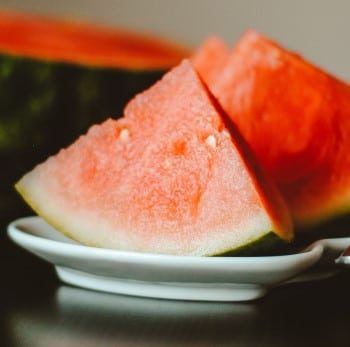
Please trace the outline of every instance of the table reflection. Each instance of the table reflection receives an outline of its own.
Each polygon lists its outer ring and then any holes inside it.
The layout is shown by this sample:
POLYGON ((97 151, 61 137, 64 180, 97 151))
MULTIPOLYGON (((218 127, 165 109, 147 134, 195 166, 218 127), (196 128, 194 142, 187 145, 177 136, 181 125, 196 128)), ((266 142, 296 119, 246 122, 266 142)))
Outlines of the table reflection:
POLYGON ((4 315, 8 343, 0 346, 32 347, 81 346, 207 346, 270 347, 321 346, 348 346, 349 326, 348 313, 350 309, 350 300, 346 300, 350 289, 349 271, 326 280, 303 283, 294 283, 272 290, 266 297, 252 302, 226 303, 179 301, 162 300, 118 295, 92 291, 59 284, 50 288, 39 288, 33 284, 15 290, 17 297, 8 295, 15 300, 8 303, 4 315))
POLYGON ((31 306, 12 313, 9 321, 12 336, 16 338, 16 345, 31 346, 126 346, 176 346, 180 345, 201 346, 230 346, 234 340, 237 346, 246 345, 247 337, 259 318, 259 310, 257 305, 245 303, 216 303, 173 301, 122 296, 97 292, 66 286, 60 286, 48 303, 37 308, 31 306))

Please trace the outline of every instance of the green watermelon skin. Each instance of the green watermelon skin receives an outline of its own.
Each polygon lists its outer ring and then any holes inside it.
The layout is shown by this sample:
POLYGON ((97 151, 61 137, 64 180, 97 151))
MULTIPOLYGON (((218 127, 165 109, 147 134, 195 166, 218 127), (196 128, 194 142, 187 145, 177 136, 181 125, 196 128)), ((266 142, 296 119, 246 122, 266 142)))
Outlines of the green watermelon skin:
POLYGON ((36 163, 56 153, 58 149, 65 146, 78 136, 86 131, 90 125, 99 122, 107 116, 119 117, 126 102, 139 92, 147 88, 162 76, 165 70, 136 70, 112 68, 104 68, 57 62, 53 62, 0 54, 0 161, 5 164, 5 170, 1 170, 0 181, 2 185, 0 206, 3 214, 8 215, 17 209, 24 208, 12 188, 15 181, 36 163))

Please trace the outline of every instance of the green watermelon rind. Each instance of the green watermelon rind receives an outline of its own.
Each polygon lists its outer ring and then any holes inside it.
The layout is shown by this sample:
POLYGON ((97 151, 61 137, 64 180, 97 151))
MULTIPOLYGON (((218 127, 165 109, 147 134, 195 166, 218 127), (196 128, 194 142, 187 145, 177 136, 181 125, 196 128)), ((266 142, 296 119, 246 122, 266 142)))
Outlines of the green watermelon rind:
POLYGON ((91 125, 105 119, 106 115, 116 117, 120 117, 126 103, 137 93, 149 87, 165 73, 166 69, 160 69, 144 70, 102 67, 28 58, 14 55, 0 53, 0 88, 2 92, 0 98, 0 153, 12 149, 23 149, 31 141, 35 147, 44 146, 43 142, 53 138, 60 139, 60 147, 68 144, 87 129, 91 125))
POLYGON ((216 255, 217 256, 231 256, 235 257, 244 256, 271 256, 285 254, 291 251, 290 247, 292 243, 292 241, 280 238, 273 230, 267 232, 259 237, 255 239, 250 240, 243 245, 233 249, 228 250, 216 255))

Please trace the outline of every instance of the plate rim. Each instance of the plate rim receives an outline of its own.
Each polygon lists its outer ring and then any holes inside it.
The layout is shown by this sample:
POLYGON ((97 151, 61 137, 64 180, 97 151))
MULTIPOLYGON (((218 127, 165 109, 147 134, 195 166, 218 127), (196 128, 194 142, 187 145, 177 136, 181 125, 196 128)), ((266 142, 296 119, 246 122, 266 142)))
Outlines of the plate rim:
MULTIPOLYGON (((253 264, 257 262, 261 263, 264 262, 269 264, 277 261, 282 262, 288 262, 290 259, 303 258, 307 257, 309 253, 314 251, 320 245, 324 248, 327 242, 335 239, 321 239, 312 243, 299 252, 287 254, 264 256, 219 256, 215 257, 203 256, 194 256, 163 254, 130 251, 102 248, 91 246, 81 244, 74 240, 69 238, 58 231, 48 223, 41 216, 28 216, 18 218, 9 223, 7 229, 7 233, 11 240, 18 244, 18 242, 23 240, 28 243, 35 243, 48 246, 51 250, 56 251, 58 245, 64 245, 67 249, 84 253, 91 252, 95 256, 106 256, 111 257, 133 259, 135 262, 151 260, 151 262, 161 259, 181 263, 188 263, 189 261, 193 263, 216 263, 222 265, 236 263, 253 264), (28 222, 43 223, 57 233, 72 241, 73 242, 67 242, 55 240, 50 238, 31 233, 25 230, 21 230, 19 224, 28 222)), ((346 239, 350 242, 350 237, 346 238, 337 238, 340 239, 346 239)))
POLYGON ((208 257, 142 253, 84 246, 64 236, 66 242, 53 239, 57 235, 62 239, 62 234, 45 221, 40 216, 31 216, 17 219, 8 224, 7 233, 11 240, 21 247, 52 264, 55 268, 58 276, 62 282, 88 289, 123 294, 129 294, 118 287, 121 281, 134 280, 144 283, 154 284, 160 288, 148 294, 141 293, 137 287, 130 287, 130 295, 160 298, 190 300, 196 300, 193 295, 180 294, 174 292, 179 284, 189 284, 200 288, 203 284, 212 282, 218 286, 217 294, 225 285, 230 284, 232 293, 228 293, 225 300, 221 300, 219 296, 203 288, 198 292, 198 301, 242 301, 253 300, 265 295, 270 289, 298 278, 318 264, 328 249, 340 253, 350 242, 350 237, 317 240, 300 252, 284 255, 262 256, 247 256, 208 257), (73 275, 63 276, 57 270, 60 266, 73 271, 73 275), (248 293, 244 293, 238 286, 243 283, 248 284, 248 293), (102 282, 107 278, 109 283, 104 286, 98 283, 100 278, 102 282), (95 282, 86 280, 91 276, 95 278, 95 282), (125 266, 128 267, 128 274, 125 278, 125 266), (167 294, 164 294, 164 282, 167 287, 167 294), (74 275, 74 271, 81 271, 80 275, 74 275), (162 282, 162 277, 171 279, 167 281, 162 282), (141 272, 147 272, 147 277, 143 274, 139 276, 141 272))

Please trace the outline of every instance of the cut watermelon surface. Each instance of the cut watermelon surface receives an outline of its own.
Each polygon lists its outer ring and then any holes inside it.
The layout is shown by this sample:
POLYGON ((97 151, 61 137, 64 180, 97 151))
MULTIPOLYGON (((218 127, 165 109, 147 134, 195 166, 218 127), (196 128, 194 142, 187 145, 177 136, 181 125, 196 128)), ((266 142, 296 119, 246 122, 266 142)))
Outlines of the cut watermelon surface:
POLYGON ((204 45, 195 53, 194 63, 197 70, 251 147, 262 167, 274 180, 286 201, 297 225, 306 226, 318 224, 335 216, 350 211, 350 161, 349 157, 350 135, 350 87, 341 81, 311 64, 298 55, 283 48, 277 44, 253 31, 248 31, 231 51, 228 58, 224 52, 217 60, 212 59, 212 73, 210 66, 203 63, 201 58, 207 55, 208 48, 204 45))
POLYGON ((276 189, 263 176, 244 153, 248 150, 227 123, 226 117, 217 106, 189 62, 185 60, 149 89, 135 97, 126 107, 124 117, 118 120, 109 119, 101 124, 91 127, 88 133, 22 177, 16 185, 17 189, 32 208, 59 230, 87 245, 133 251, 169 254, 202 256, 223 254, 247 246, 272 234, 286 240, 292 238, 292 228, 288 211, 276 189))

